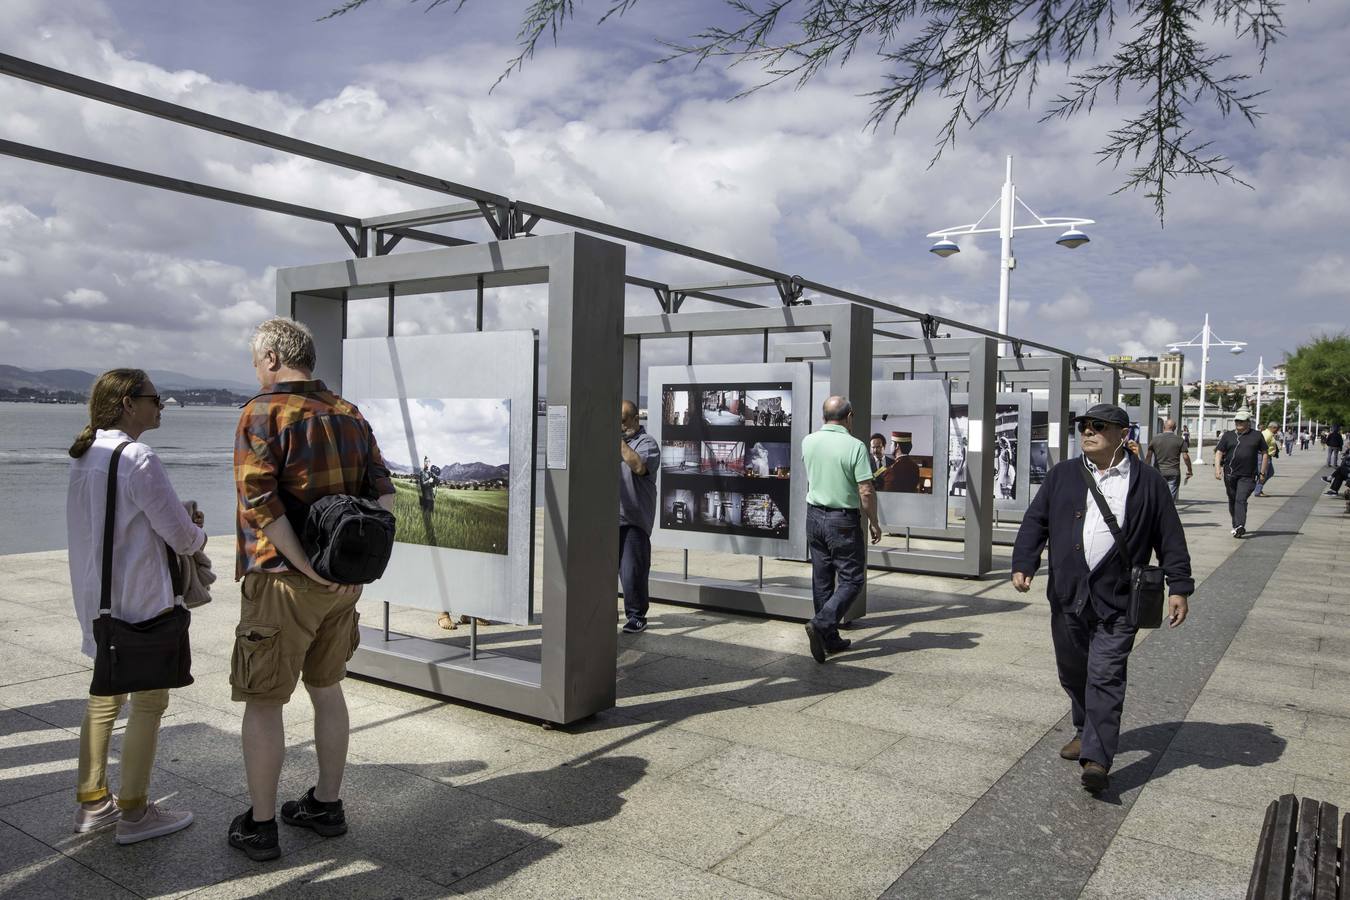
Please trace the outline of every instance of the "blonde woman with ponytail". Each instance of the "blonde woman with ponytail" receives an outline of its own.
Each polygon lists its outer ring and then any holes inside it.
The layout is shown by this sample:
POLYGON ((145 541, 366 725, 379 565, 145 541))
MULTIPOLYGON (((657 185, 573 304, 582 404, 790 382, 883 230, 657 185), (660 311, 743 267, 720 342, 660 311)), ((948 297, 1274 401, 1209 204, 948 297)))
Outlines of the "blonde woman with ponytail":
MULTIPOLYGON (((102 581, 102 550, 110 463, 115 448, 127 442, 117 470, 111 596, 113 615, 128 622, 147 621, 175 605, 163 545, 180 554, 201 550, 206 540, 201 513, 191 513, 178 498, 157 455, 140 438, 143 433, 159 426, 163 404, 146 372, 136 369, 115 369, 101 374, 90 391, 89 422, 68 450, 72 459, 67 504, 69 563, 75 608, 83 633, 82 651, 91 658, 96 654, 92 626, 99 610, 102 581)), ((113 696, 89 696, 81 732, 75 832, 82 833, 116 823, 116 843, 129 844, 172 833, 192 824, 191 812, 166 810, 149 801, 149 786, 161 717, 168 704, 168 689, 113 696), (121 756, 120 796, 112 796, 106 783, 108 746, 115 721, 129 695, 130 707, 121 756)))

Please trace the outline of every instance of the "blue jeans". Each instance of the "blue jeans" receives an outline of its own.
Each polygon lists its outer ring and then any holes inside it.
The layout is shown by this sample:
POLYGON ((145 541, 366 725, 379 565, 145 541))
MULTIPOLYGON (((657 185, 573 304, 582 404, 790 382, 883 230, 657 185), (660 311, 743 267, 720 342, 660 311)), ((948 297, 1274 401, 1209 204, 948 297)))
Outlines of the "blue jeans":
POLYGON ((1181 475, 1179 473, 1175 475, 1164 475, 1164 480, 1168 487, 1171 496, 1174 502, 1179 498, 1179 490, 1181 483, 1181 475))
POLYGON ((807 523, 808 544, 812 569, 812 585, 815 614, 810 623, 822 636, 827 647, 837 645, 841 639, 838 632, 839 624, 865 583, 866 561, 866 546, 862 520, 858 510, 832 510, 809 505, 807 523))
POLYGON ((623 592, 625 613, 629 621, 646 622, 649 608, 649 578, 651 554, 650 537, 641 527, 628 525, 620 525, 620 580, 623 592))
POLYGON ((1253 494, 1257 496, 1262 496, 1264 483, 1274 476, 1275 472, 1275 468, 1272 462, 1268 462, 1264 477, 1262 480, 1256 482, 1253 494))

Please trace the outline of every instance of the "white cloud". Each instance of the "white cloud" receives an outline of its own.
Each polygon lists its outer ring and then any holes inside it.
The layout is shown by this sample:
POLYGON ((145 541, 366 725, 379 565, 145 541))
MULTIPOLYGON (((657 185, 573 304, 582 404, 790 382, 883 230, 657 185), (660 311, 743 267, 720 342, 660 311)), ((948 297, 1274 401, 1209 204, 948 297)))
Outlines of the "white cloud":
POLYGON ((0 335, 19 336, 20 332, 7 322, 3 320, 0 320, 0 335))
POLYGON ((1070 289, 1057 299, 1040 304, 1038 310, 1039 315, 1045 318, 1058 321, 1071 321, 1085 318, 1091 314, 1093 309, 1093 303, 1091 298, 1078 289, 1070 289))
POLYGON ((1172 294, 1196 282, 1201 275, 1200 269, 1191 262, 1179 266, 1165 260, 1140 270, 1133 275, 1132 282, 1135 289, 1152 294, 1172 294))
POLYGON ((1297 288, 1301 293, 1316 295, 1343 295, 1350 294, 1350 260, 1340 254, 1330 254, 1314 260, 1305 266, 1297 282, 1297 288))
POLYGON ((78 288, 64 293, 64 299, 67 304, 85 309, 90 309, 105 305, 109 302, 106 294, 99 290, 86 288, 78 288))

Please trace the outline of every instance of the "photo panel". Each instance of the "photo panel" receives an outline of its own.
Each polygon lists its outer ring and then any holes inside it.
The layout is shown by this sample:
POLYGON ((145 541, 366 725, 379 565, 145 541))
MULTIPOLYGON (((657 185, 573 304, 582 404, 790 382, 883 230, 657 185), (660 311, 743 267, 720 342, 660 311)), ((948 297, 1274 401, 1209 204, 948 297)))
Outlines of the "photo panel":
POLYGON ((1034 486, 1043 483, 1050 467, 1049 414, 1047 409, 1033 409, 1031 423, 1029 482, 1034 486))
POLYGON ((363 401, 360 407, 380 447, 395 487, 396 542, 476 552, 507 554, 509 539, 510 439, 511 401, 504 398, 444 398, 440 399, 375 399, 363 401))
POLYGON ((393 553, 383 576, 363 590, 364 598, 522 625, 533 622, 533 559, 538 335, 527 330, 348 339, 343 342, 343 397, 355 403, 369 423, 394 482, 396 532, 393 553))
POLYGON ((875 381, 872 386, 872 416, 867 444, 877 492, 879 517, 884 528, 894 530, 907 527, 945 528, 947 523, 947 481, 949 382, 940 379, 875 381))
POLYGON ((794 417, 794 405, 809 389, 809 365, 802 364, 654 367, 648 377, 653 395, 662 398, 659 419, 651 428, 663 452, 659 486, 661 516, 653 538, 659 545, 767 555, 796 556, 805 554, 805 485, 793 476, 805 424, 794 417))
MULTIPOLYGON (((989 433, 993 434, 993 446, 986 449, 991 459, 989 466, 994 479, 993 488, 995 509, 1019 511, 1028 507, 1030 496, 1031 395, 1023 392, 997 394, 993 426, 989 433)), ((967 493, 969 441, 970 432, 968 394, 952 394, 949 418, 948 498, 953 505, 962 502, 967 493)))

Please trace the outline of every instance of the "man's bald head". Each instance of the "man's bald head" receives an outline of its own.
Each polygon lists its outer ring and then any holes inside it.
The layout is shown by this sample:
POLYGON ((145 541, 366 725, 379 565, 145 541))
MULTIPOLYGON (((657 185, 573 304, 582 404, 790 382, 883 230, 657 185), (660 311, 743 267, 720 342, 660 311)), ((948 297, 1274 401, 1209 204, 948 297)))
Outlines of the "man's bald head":
POLYGON ((822 407, 822 418, 827 423, 840 423, 846 420, 852 413, 851 403, 843 395, 831 395, 824 403, 822 407))
POLYGON ((1177 422, 1173 419, 1168 418, 1164 423, 1164 431, 1175 431, 1177 427, 1177 422))
POLYGON ((628 431, 636 430, 638 423, 638 416, 639 410, 634 402, 627 400, 623 400, 621 404, 621 427, 628 431))

